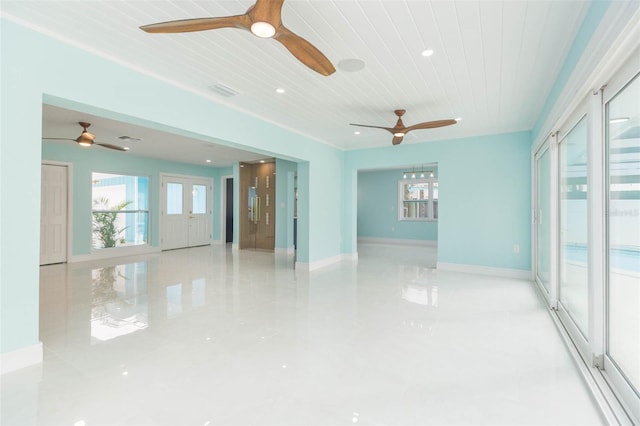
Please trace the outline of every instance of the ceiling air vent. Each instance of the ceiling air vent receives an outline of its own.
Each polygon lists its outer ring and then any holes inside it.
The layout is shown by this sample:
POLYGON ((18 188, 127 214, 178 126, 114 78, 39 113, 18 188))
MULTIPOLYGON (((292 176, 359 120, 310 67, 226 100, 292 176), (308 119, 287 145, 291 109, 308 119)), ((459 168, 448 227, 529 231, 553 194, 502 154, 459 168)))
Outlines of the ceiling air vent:
POLYGON ((118 136, 117 139, 124 141, 131 141, 135 142, 142 141, 142 139, 125 135, 121 135, 123 136, 118 136))
POLYGON ((220 82, 216 82, 216 83, 208 87, 211 89, 211 90, 223 96, 228 97, 236 96, 236 95, 240 94, 240 92, 220 82))

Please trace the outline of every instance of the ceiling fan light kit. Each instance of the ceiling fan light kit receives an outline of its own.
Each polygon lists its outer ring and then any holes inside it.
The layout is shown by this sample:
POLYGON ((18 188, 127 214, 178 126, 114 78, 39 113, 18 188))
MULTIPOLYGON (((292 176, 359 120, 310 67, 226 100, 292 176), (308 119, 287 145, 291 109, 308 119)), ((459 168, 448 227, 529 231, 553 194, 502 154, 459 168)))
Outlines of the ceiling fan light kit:
POLYGON ((95 135, 91 133, 88 132, 87 129, 90 125, 90 123, 82 122, 77 123, 84 128, 80 136, 75 140, 80 146, 85 147, 89 147, 94 144, 95 135))
POLYGON ((83 129, 81 135, 74 139, 66 138, 44 138, 42 139, 57 140, 67 140, 75 142, 82 147, 90 147, 95 144, 96 145, 106 148, 119 151, 127 151, 130 149, 127 147, 123 147, 116 145, 104 143, 99 143, 95 142, 95 135, 87 131, 87 128, 91 126, 91 123, 83 122, 77 122, 83 129))
POLYGON ((75 141, 81 146, 84 147, 90 147, 93 143, 94 142, 90 139, 89 139, 82 136, 75 141))
POLYGON ((393 135, 392 144, 397 145, 401 143, 405 135, 412 130, 427 129, 449 126, 456 124, 459 120, 453 119, 439 120, 419 123, 406 127, 403 122, 401 117, 407 112, 403 109, 399 109, 394 111, 394 112, 398 118, 394 127, 389 127, 369 125, 349 123, 350 125, 362 127, 375 128, 386 130, 393 135))
POLYGON ((149 33, 178 33, 211 30, 223 28, 235 28, 248 31, 260 38, 273 38, 282 44, 292 55, 309 68, 325 76, 335 73, 335 67, 323 53, 306 40, 289 30, 282 24, 281 11, 284 0, 258 0, 243 15, 176 20, 141 26, 140 29, 149 33))
POLYGON ((253 23, 250 28, 251 32, 258 37, 263 38, 270 38, 274 36, 276 31, 275 27, 267 22, 258 21, 253 23))

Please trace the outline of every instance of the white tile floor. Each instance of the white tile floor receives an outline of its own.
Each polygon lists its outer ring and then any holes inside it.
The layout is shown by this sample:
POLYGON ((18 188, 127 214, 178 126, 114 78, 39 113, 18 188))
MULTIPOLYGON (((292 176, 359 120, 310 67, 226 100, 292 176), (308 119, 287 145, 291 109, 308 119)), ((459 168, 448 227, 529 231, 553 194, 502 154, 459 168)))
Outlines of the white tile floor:
POLYGON ((233 255, 224 245, 181 250, 118 262, 41 267, 41 337, 45 352, 44 364, 2 376, 1 424, 116 425, 203 425, 226 424, 328 425, 347 424, 600 424, 604 423, 531 282, 427 269, 435 255, 426 248, 373 245, 360 245, 358 266, 345 263, 307 274, 292 270, 292 258, 274 258, 273 254, 245 251, 233 255))

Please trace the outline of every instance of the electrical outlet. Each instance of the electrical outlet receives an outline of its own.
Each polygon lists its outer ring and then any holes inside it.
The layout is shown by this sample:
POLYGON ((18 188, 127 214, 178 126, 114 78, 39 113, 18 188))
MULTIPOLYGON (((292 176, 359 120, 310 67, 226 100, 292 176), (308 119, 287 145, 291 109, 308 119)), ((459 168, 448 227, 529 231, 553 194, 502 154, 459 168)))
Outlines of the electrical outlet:
POLYGON ((520 253, 520 246, 518 244, 514 244, 513 249, 513 253, 518 254, 520 253))

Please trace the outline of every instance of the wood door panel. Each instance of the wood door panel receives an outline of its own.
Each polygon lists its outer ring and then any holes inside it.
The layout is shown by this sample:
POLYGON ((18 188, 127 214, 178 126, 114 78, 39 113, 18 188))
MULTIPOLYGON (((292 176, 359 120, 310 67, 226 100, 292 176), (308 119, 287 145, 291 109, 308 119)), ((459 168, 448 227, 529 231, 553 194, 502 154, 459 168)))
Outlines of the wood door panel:
POLYGON ((264 163, 262 164, 246 164, 241 168, 240 179, 241 235, 240 248, 255 248, 269 250, 273 250, 275 246, 275 163, 264 163), (249 198, 254 199, 251 203, 260 205, 252 211, 249 198), (257 215, 251 221, 251 214, 257 215))

